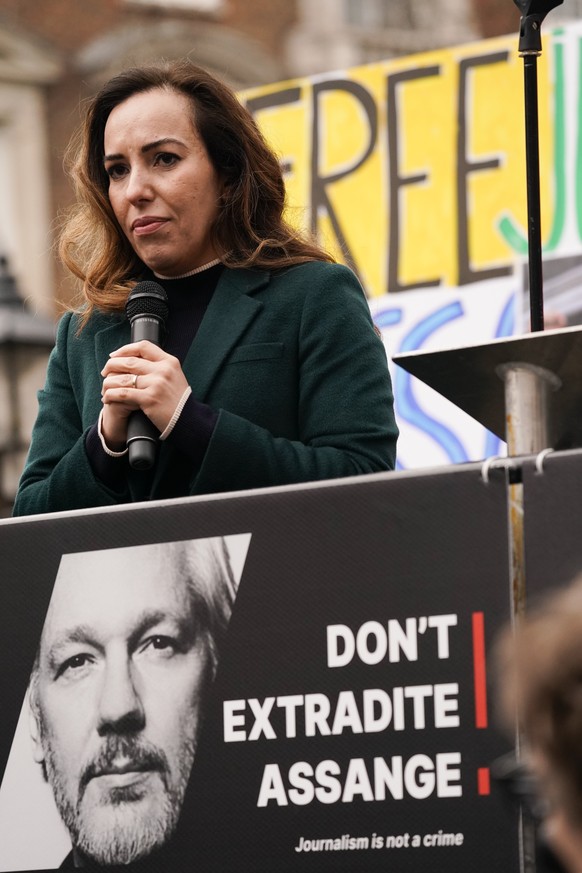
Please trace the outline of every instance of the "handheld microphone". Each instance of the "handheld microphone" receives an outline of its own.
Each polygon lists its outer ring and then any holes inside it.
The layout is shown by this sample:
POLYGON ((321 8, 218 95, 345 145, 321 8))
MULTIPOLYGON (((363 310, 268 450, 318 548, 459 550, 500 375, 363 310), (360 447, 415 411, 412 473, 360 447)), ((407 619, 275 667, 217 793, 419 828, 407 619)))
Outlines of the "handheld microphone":
MULTIPOLYGON (((148 340, 158 346, 162 343, 169 311, 168 300, 165 290, 155 281, 142 281, 137 284, 130 293, 126 302, 125 311, 131 325, 131 342, 137 342, 143 340, 148 340)), ((129 463, 132 468, 138 470, 148 470, 153 466, 156 454, 159 432, 142 410, 136 410, 129 416, 127 440, 129 463)))

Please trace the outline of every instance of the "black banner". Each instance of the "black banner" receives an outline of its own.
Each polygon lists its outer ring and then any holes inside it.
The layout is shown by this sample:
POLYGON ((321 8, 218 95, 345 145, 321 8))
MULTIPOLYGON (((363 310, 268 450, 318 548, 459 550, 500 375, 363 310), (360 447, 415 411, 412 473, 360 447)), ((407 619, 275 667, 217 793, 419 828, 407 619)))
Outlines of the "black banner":
POLYGON ((582 543, 581 530, 582 508, 582 493, 579 484, 582 473, 582 451, 575 451, 551 453, 537 461, 533 458, 524 463, 523 470, 524 505, 524 535, 526 587, 528 601, 533 604, 551 589, 560 587, 571 581, 582 570, 582 543))
MULTIPOLYGON (((503 477, 484 482, 479 464, 419 473, 390 474, 319 485, 44 517, 0 523, 3 572, 0 648, 2 659, 3 714, 0 753, 6 769, 0 793, 0 870, 14 870, 37 869, 47 824, 30 818, 21 825, 10 819, 18 804, 7 796, 10 751, 55 581, 55 592, 65 590, 65 569, 73 565, 85 584, 88 565, 96 572, 114 550, 240 536, 242 577, 208 701, 178 828, 162 851, 150 854, 154 869, 169 870, 166 853, 171 850, 171 870, 238 871, 414 871, 519 870, 516 815, 490 777, 490 764, 509 747, 491 723, 486 654, 497 629, 508 620, 510 583, 506 484, 503 477), (97 552, 75 564, 62 556, 97 552), (10 851, 2 848, 5 833, 12 834, 10 851)), ((43 639, 57 639, 47 662, 60 683, 99 668, 101 642, 90 639, 98 654, 65 654, 62 668, 54 599, 43 639)), ((166 626, 156 625, 146 644, 130 644, 148 663, 186 657, 178 644, 171 649, 166 626)), ((138 784, 126 785, 124 749, 111 754, 105 778, 113 781, 118 802, 141 802, 138 784)), ((148 709, 143 709, 131 730, 148 736, 148 709)), ((85 623, 97 623, 97 605, 85 623)), ((132 569, 122 576, 120 598, 132 569)), ((45 866, 52 869, 61 863, 53 857, 45 866)), ((124 615, 124 601, 111 615, 124 615)), ((106 562, 101 577, 110 579, 106 562)))

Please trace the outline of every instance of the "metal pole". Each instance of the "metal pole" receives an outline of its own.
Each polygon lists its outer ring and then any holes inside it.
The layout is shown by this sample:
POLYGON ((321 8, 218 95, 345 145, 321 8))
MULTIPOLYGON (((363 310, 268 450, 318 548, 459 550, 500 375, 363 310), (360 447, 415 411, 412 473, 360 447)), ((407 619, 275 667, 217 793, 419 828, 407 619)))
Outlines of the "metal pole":
MULTIPOLYGON (((550 403, 550 392, 559 389, 561 381, 554 373, 532 364, 512 362, 499 367, 497 373, 504 380, 505 396, 506 438, 509 456, 536 454, 551 446, 550 403)), ((524 613, 526 604, 523 485, 519 482, 509 486, 509 514, 512 572, 511 585, 512 620, 517 622, 524 613)), ((519 836, 522 873, 536 873, 536 833, 534 824, 521 813, 519 824, 519 836)), ((516 756, 520 755, 521 740, 519 729, 516 724, 516 756)))
POLYGON ((529 291, 530 299, 530 326, 532 331, 544 330, 542 255, 539 162, 538 90, 537 85, 537 58, 542 54, 541 27, 545 15, 564 0, 513 0, 521 11, 519 53, 524 60, 526 173, 527 187, 529 291))
POLYGON ((537 87, 537 54, 524 54, 524 64, 526 169, 528 225, 528 264, 530 315, 530 327, 532 331, 540 331, 544 329, 543 281, 542 264, 541 221, 539 156, 539 135, 537 87))
POLYGON ((511 362, 500 367, 498 373, 503 378, 505 387, 506 438, 509 456, 536 454, 551 446, 552 440, 550 421, 550 394, 561 386, 561 380, 553 373, 541 367, 526 363, 511 362))
MULTIPOLYGON (((509 456, 536 454, 551 446, 552 440, 550 421, 550 394, 561 386, 561 381, 556 375, 545 369, 531 364, 513 362, 500 366, 497 373, 504 380, 505 394, 506 438, 509 456)), ((518 483, 510 486, 510 519, 512 554, 512 593, 513 619, 518 618, 525 610, 526 591, 525 566, 523 543, 523 501, 522 484, 518 483)))

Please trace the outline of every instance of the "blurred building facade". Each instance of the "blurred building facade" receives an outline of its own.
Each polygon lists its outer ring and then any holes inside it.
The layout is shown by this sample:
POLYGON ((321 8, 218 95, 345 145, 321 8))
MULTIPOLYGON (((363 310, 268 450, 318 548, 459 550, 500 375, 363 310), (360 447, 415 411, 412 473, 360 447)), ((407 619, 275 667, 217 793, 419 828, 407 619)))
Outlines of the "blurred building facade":
POLYGON ((0 152, 3 156, 0 187, 9 196, 0 220, 0 253, 7 257, 23 295, 42 311, 56 313, 55 299, 70 300, 72 292, 52 253, 55 219, 70 201, 71 189, 62 167, 65 147, 80 117, 80 106, 105 80, 125 66, 157 58, 190 57, 225 77, 236 88, 280 80, 288 71, 281 61, 286 30, 294 24, 293 3, 283 0, 227 3, 222 0, 175 0, 157 3, 143 0, 0 0, 0 152))
MULTIPOLYGON (((511 0, 351 0, 197 0, 0 0, 0 157, 0 189, 3 193, 3 208, 0 212, 0 256, 7 257, 21 292, 40 313, 57 315, 56 301, 70 302, 73 290, 51 251, 56 219, 70 201, 71 189, 62 167, 65 145, 78 121, 80 104, 108 77, 129 64, 159 58, 188 56, 224 77, 237 89, 280 80, 331 71, 404 54, 410 54, 517 30, 519 11, 511 0)), ((568 0, 568 14, 582 13, 582 0, 568 0)), ((552 11, 553 19, 563 9, 552 11)))
POLYGON ((429 3, 424 0, 319 0, 318 4, 307 0, 297 0, 297 24, 290 36, 287 45, 288 58, 300 75, 307 75, 369 63, 395 56, 411 54, 478 39, 471 0, 433 0, 429 3))
MULTIPOLYGON (((493 37, 515 31, 519 21, 517 6, 510 0, 474 0, 474 20, 478 31, 483 38, 493 37)), ((561 4, 551 11, 547 19, 547 24, 553 26, 569 20, 582 18, 582 0, 560 0, 561 4)))

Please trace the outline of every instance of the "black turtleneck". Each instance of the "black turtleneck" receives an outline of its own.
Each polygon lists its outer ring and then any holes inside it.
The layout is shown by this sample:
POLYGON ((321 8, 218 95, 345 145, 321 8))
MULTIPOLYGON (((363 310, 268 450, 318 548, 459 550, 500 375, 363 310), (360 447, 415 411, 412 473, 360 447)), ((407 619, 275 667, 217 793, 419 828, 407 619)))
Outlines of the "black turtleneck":
POLYGON ((189 277, 178 279, 162 279, 153 275, 154 281, 158 282, 165 289, 169 302, 169 313, 166 336, 163 347, 168 353, 174 355, 182 363, 196 335, 224 267, 219 263, 218 265, 189 277))

